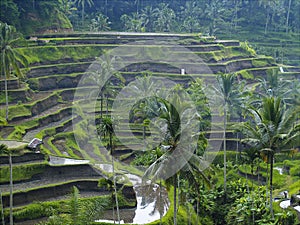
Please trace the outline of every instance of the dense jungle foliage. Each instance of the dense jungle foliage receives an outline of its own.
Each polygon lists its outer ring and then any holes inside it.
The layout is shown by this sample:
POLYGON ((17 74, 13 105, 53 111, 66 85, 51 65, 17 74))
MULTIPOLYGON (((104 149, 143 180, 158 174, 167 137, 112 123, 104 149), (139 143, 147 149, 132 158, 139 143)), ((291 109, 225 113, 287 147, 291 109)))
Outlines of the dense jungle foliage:
POLYGON ((186 1, 178 0, 174 1, 160 0, 137 0, 133 1, 113 0, 54 0, 50 1, 38 0, 4 0, 0 2, 1 9, 0 20, 15 26, 22 32, 29 34, 33 32, 43 32, 47 29, 66 29, 71 28, 68 18, 72 23, 74 30, 87 30, 91 29, 102 30, 108 29, 117 30, 147 31, 198 32, 207 33, 214 35, 231 32, 231 33, 242 32, 246 30, 250 31, 279 32, 291 32, 300 34, 300 0, 202 0, 186 1), (93 24, 100 25, 95 27, 93 24))

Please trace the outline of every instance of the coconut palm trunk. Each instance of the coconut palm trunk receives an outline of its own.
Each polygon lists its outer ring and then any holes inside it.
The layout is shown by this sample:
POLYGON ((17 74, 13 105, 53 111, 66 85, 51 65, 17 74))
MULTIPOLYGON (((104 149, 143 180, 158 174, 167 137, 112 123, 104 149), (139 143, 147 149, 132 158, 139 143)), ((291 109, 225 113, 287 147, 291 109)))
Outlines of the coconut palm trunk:
POLYGON ((0 199, 1 213, 1 220, 3 225, 5 225, 4 214, 3 204, 2 197, 2 193, 0 189, 0 199))
MULTIPOLYGON (((102 119, 102 122, 98 125, 101 125, 96 129, 99 129, 99 131, 104 137, 104 138, 108 136, 108 143, 109 141, 107 148, 110 149, 111 159, 112 168, 113 178, 113 184, 114 188, 115 200, 117 212, 117 218, 120 225, 120 218, 118 201, 117 192, 116 178, 115 173, 114 160, 113 153, 114 155, 113 148, 113 139, 114 127, 114 123, 112 118, 108 116, 104 116, 102 119)), ((113 218, 114 216, 114 206, 113 208, 113 218)), ((115 222, 115 217, 114 220, 115 222)))
POLYGON ((224 153, 223 151, 224 159, 224 191, 226 195, 227 183, 227 176, 226 172, 227 168, 225 167, 227 167, 226 150, 226 136, 227 120, 227 111, 226 109, 227 105, 225 101, 224 108, 224 121, 222 122, 224 122, 223 126, 224 124, 223 131, 223 149, 224 153))
POLYGON ((8 77, 4 76, 5 80, 5 99, 6 109, 5 113, 6 111, 5 117, 7 123, 8 121, 9 110, 8 93, 8 83, 7 78, 8 77))
POLYGON ((270 160, 270 212, 273 219, 274 219, 273 204, 272 205, 273 201, 273 197, 272 193, 273 189, 273 167, 274 155, 275 154, 271 153, 270 160))
POLYGON ((116 205, 117 213, 118 224, 120 224, 120 215, 119 211, 118 198, 117 193, 116 178, 115 174, 114 161, 113 153, 112 140, 112 134, 111 132, 109 136, 110 142, 111 153, 112 159, 112 167, 113 177, 113 181, 115 196, 115 201, 116 205))
MULTIPOLYGON (((162 183, 160 179, 159 188, 159 208, 163 207, 162 206, 162 201, 163 203, 162 198, 162 183)), ((160 213, 160 225, 162 225, 162 216, 163 216, 161 212, 160 213)))
POLYGON ((175 174, 174 177, 174 183, 173 181, 174 189, 174 194, 173 192, 174 196, 173 200, 174 202, 174 208, 173 215, 174 219, 173 221, 174 225, 177 225, 177 174, 175 174))
POLYGON ((100 116, 102 122, 103 112, 103 99, 104 97, 102 92, 101 94, 100 107, 100 116))
POLYGON ((9 162, 10 178, 10 185, 9 189, 10 195, 10 214, 9 212, 10 216, 10 225, 13 225, 13 175, 12 158, 11 153, 8 154, 9 162))
POLYGON ((286 23, 286 33, 288 33, 289 29, 288 30, 289 26, 289 22, 290 12, 292 0, 289 0, 288 8, 287 12, 286 23))

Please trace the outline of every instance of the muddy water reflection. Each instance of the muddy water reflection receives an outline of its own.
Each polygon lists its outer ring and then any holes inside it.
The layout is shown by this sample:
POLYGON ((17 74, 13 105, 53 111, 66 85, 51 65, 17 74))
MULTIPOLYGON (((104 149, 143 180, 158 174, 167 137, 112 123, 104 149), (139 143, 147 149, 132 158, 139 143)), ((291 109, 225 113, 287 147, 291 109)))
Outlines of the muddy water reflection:
POLYGON ((143 224, 151 222, 160 219, 167 211, 169 207, 169 202, 167 192, 165 188, 160 186, 156 184, 152 184, 148 185, 142 186, 137 185, 133 186, 136 193, 137 199, 137 207, 135 212, 135 216, 133 219, 133 223, 136 224, 143 224))
MULTIPOLYGON (((129 173, 125 171, 120 171, 124 173, 123 175, 117 175, 118 182, 128 179, 133 185, 137 200, 137 207, 134 209, 120 209, 120 219, 126 223, 141 224, 145 224, 153 221, 158 220, 165 215, 170 205, 167 191, 163 186, 162 188, 157 184, 149 184, 151 183, 142 184, 142 180, 139 176, 129 173)), ((109 164, 96 164, 96 166, 107 172, 112 172, 112 166, 109 164)), ((104 219, 109 220, 113 223, 112 212, 109 210, 105 212, 104 219)), ((98 221, 104 222, 104 220, 100 220, 98 221)))

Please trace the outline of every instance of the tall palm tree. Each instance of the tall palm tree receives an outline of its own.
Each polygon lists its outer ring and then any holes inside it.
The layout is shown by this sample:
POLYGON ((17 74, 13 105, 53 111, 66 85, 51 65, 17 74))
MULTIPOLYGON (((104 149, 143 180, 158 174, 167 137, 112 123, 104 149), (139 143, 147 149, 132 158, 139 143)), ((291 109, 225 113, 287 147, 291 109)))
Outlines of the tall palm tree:
POLYGON ((11 70, 13 69, 16 76, 21 77, 23 76, 18 63, 20 63, 25 66, 27 66, 27 59, 15 49, 15 48, 20 40, 21 40, 21 36, 17 33, 15 28, 5 23, 0 23, 0 43, 1 49, 0 62, 1 70, 0 72, 1 76, 4 76, 5 82, 5 89, 6 113, 5 117, 7 122, 8 120, 8 115, 9 111, 8 104, 8 94, 7 79, 9 79, 11 75, 11 70))
POLYGON ((10 218, 10 225, 13 225, 13 169, 12 154, 14 150, 8 149, 8 147, 6 145, 2 144, 0 146, 0 154, 4 154, 8 156, 9 162, 10 185, 9 190, 10 188, 10 214, 9 212, 10 218))
POLYGON ((185 114, 192 120, 190 116, 197 116, 195 112, 190 111, 190 104, 187 102, 182 102, 180 96, 180 92, 177 91, 172 93, 168 99, 159 99, 161 106, 159 113, 159 117, 164 120, 165 124, 161 126, 164 131, 164 139, 162 144, 167 145, 167 150, 153 163, 149 167, 145 172, 144 178, 149 178, 154 182, 159 180, 168 178, 167 182, 173 182, 174 192, 174 197, 173 201, 174 207, 173 217, 174 219, 173 224, 177 225, 177 214, 178 208, 177 201, 177 197, 178 175, 180 170, 184 168, 191 168, 191 165, 195 165, 199 172, 201 172, 201 166, 203 166, 203 162, 201 158, 194 154, 192 145, 198 140, 197 134, 192 135, 190 131, 194 125, 199 129, 199 124, 192 124, 185 120, 185 114), (174 175, 169 178, 170 173, 174 175))
POLYGON ((267 157, 267 161, 270 165, 269 185, 270 197, 270 210, 273 217, 274 217, 272 202, 273 178, 273 166, 275 154, 281 151, 288 150, 300 145, 299 141, 300 131, 300 125, 298 121, 295 126, 295 122, 300 111, 300 107, 298 106, 287 108, 285 103, 279 98, 267 97, 262 100, 261 108, 257 109, 253 108, 249 109, 250 114, 253 120, 252 123, 248 122, 240 125, 240 129, 247 138, 243 139, 242 141, 250 146, 250 147, 255 148, 264 153, 267 157))
POLYGON ((292 82, 285 79, 280 79, 278 72, 278 70, 273 69, 271 73, 268 73, 266 79, 262 77, 258 77, 257 79, 259 83, 258 84, 258 88, 257 92, 260 97, 263 96, 271 96, 278 97, 282 98, 282 100, 288 99, 292 93, 291 88, 291 87, 293 83, 292 82))
MULTIPOLYGON (((113 181, 115 196, 115 200, 117 212, 117 217, 119 225, 120 223, 120 217, 118 201, 117 192, 116 180, 115 171, 113 151, 113 142, 114 126, 114 122, 112 118, 106 115, 106 116, 103 117, 99 127, 99 132, 105 139, 108 135, 109 140, 109 144, 108 148, 110 149, 112 163, 113 181)), ((115 221, 115 218, 114 219, 115 221)))
POLYGON ((90 6, 90 7, 94 4, 93 1, 94 0, 75 0, 75 2, 73 3, 75 3, 79 6, 81 7, 82 25, 82 27, 84 27, 84 23, 85 9, 86 4, 90 6))
POLYGON ((238 89, 236 88, 235 77, 236 79, 235 74, 231 73, 227 74, 219 74, 217 77, 217 82, 215 87, 214 88, 215 93, 216 97, 219 97, 222 103, 223 113, 224 118, 223 121, 223 140, 224 162, 224 190, 226 193, 227 180, 226 182, 227 177, 226 172, 227 163, 226 154, 226 135, 228 116, 229 110, 232 106, 234 101, 238 98, 238 89))
POLYGON ((123 86, 125 82, 124 78, 121 74, 116 72, 114 66, 116 63, 117 59, 115 56, 111 58, 109 54, 105 54, 103 58, 98 58, 99 68, 97 70, 91 71, 91 73, 86 81, 88 83, 92 82, 92 83, 100 88, 100 90, 96 89, 89 94, 93 96, 99 93, 100 91, 100 117, 102 120, 103 112, 103 102, 106 97, 106 114, 108 114, 108 98, 117 94, 117 91, 115 87, 115 86, 117 82, 119 86, 123 86), (114 77, 117 81, 111 82, 114 77))
POLYGON ((172 31, 172 28, 174 24, 175 20, 175 14, 174 10, 170 8, 168 4, 162 3, 161 2, 158 6, 157 10, 155 12, 156 21, 155 22, 156 31, 163 32, 168 32, 172 31))
POLYGON ((128 87, 130 90, 130 94, 131 98, 135 103, 136 99, 134 96, 139 96, 140 100, 133 105, 132 110, 132 114, 131 119, 133 122, 142 124, 143 128, 143 132, 144 150, 146 149, 146 145, 145 141, 146 137, 146 127, 148 127, 150 123, 150 120, 158 116, 159 104, 158 100, 155 96, 156 92, 161 88, 160 81, 154 80, 151 74, 146 74, 142 77, 137 77, 137 79, 129 84, 128 87))
POLYGON ((141 17, 143 21, 143 27, 145 27, 145 31, 149 32, 153 32, 154 30, 154 23, 156 19, 156 15, 158 10, 157 8, 153 8, 152 6, 146 6, 141 12, 141 17))

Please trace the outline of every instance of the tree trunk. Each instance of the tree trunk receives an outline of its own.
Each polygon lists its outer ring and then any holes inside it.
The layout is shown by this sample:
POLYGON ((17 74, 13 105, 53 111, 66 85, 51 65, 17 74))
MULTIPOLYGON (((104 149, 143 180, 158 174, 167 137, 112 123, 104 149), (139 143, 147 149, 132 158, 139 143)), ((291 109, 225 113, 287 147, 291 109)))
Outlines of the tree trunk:
POLYGON ((191 225, 191 215, 192 217, 191 212, 190 205, 188 203, 188 224, 191 225))
POLYGON ((101 96, 100 107, 100 117, 102 121, 103 115, 103 99, 104 97, 102 93, 101 92, 101 96))
POLYGON ((105 0, 105 13, 106 17, 108 17, 108 13, 107 15, 108 11, 107 13, 108 2, 109 1, 105 0))
POLYGON ((82 13, 81 11, 82 15, 82 30, 84 27, 84 16, 85 4, 83 0, 82 7, 82 13))
POLYGON ((268 204, 267 205, 268 201, 268 189, 269 175, 269 156, 270 158, 269 154, 268 152, 267 159, 267 171, 266 176, 267 174, 266 179, 266 208, 268 204))
POLYGON ((270 19, 269 10, 269 6, 267 9, 267 16, 265 25, 265 29, 264 33, 267 34, 269 21, 270 19))
POLYGON ((198 225, 198 221, 199 209, 199 203, 198 198, 197 196, 196 203, 196 225, 198 225))
POLYGON ((5 119, 6 117, 6 122, 8 122, 9 107, 8 102, 8 83, 6 75, 4 73, 5 83, 5 96, 6 110, 6 114, 5 119))
POLYGON ((144 151, 146 151, 146 140, 145 136, 146 128, 144 123, 143 126, 143 142, 144 146, 142 147, 144 147, 144 151))
POLYGON ((1 216, 2 224, 5 225, 4 214, 3 206, 2 197, 2 193, 0 189, 0 197, 1 211, 1 216))
POLYGON ((226 196, 227 183, 226 178, 227 180, 226 169, 227 165, 226 152, 226 135, 227 119, 227 113, 226 106, 227 106, 225 102, 224 107, 224 121, 223 138, 223 146, 224 162, 224 191, 226 196))
POLYGON ((288 11, 287 10, 286 24, 286 33, 288 33, 289 21, 290 12, 291 4, 292 0, 289 0, 288 11))
POLYGON ((237 30, 237 25, 238 21, 237 23, 238 19, 238 1, 235 1, 235 9, 234 24, 234 30, 237 30))
POLYGON ((115 196, 115 200, 116 204, 117 214, 118 224, 120 224, 120 216, 119 209, 118 200, 117 193, 116 178, 115 174, 114 161, 113 153, 112 140, 112 133, 110 133, 110 147, 111 151, 112 163, 113 181, 115 196))
POLYGON ((106 97, 106 115, 108 115, 108 94, 106 97))
POLYGON ((173 223, 174 221, 174 225, 177 225, 177 174, 175 174, 174 177, 174 185, 173 183, 174 187, 174 200, 173 198, 174 202, 174 211, 173 213, 174 219, 173 223))
POLYGON ((249 191, 248 178, 247 167, 245 165, 245 170, 246 182, 246 186, 247 192, 249 195, 249 191))
MULTIPOLYGON (((162 205, 162 190, 161 192, 162 188, 162 183, 160 179, 159 190, 159 206, 160 210, 162 207, 161 203, 162 205)), ((164 210, 164 205, 163 208, 163 212, 161 213, 160 211, 160 225, 162 225, 162 218, 164 210)))
POLYGON ((12 162, 12 157, 10 153, 9 154, 9 161, 10 177, 10 188, 9 186, 10 192, 10 225, 13 225, 13 177, 12 162))
POLYGON ((273 165, 274 155, 275 154, 271 153, 270 162, 270 210, 272 218, 274 219, 273 204, 272 206, 273 200, 272 194, 273 186, 273 165))

